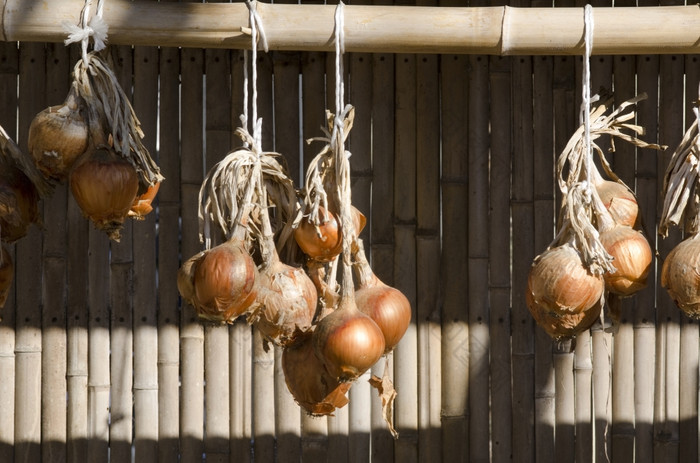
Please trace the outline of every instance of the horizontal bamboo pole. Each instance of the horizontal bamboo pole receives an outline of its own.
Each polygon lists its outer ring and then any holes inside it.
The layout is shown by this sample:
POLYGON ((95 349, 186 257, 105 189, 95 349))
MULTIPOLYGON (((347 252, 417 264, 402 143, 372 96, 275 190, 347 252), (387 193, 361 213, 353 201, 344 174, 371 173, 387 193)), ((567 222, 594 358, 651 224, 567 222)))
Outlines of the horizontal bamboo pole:
MULTIPOLYGON (((446 53, 509 55, 583 55, 584 8, 447 7, 349 5, 344 8, 345 47, 347 52, 446 53)), ((250 47, 248 9, 244 3, 173 3, 114 0, 105 3, 103 17, 109 28, 109 44, 132 45, 245 49, 250 47)), ((594 28, 592 53, 597 55, 616 54, 688 54, 700 52, 700 9, 697 5, 654 7, 602 7, 593 9, 594 28)), ((275 4, 257 3, 269 50, 333 51, 335 5, 275 4)), ((4 0, 0 39, 6 41, 62 42, 68 37, 62 22, 77 24, 85 0, 64 0, 59 3, 48 1, 4 0)))

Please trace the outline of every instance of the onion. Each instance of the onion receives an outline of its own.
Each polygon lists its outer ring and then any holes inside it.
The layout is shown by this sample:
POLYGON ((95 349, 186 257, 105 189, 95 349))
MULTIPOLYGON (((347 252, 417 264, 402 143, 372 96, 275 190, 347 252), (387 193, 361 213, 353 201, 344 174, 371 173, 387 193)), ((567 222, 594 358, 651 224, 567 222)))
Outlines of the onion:
POLYGON ((661 274, 661 284, 676 304, 685 314, 694 319, 700 319, 700 241, 697 234, 676 245, 667 256, 663 264, 661 274))
POLYGON ((82 111, 84 102, 77 92, 76 84, 74 83, 65 101, 60 105, 48 107, 36 115, 29 128, 28 141, 29 151, 37 167, 45 177, 61 181, 66 179, 71 168, 80 155, 84 153, 88 146, 88 125, 82 111))
POLYGON ((638 214, 638 205, 637 200, 633 192, 625 185, 618 182, 606 180, 600 180, 596 185, 596 189, 601 200, 613 219, 617 224, 632 227, 636 225, 638 214))
POLYGON ((622 296, 629 296, 646 287, 648 274, 651 268, 652 252, 648 242, 642 233, 628 226, 617 225, 611 229, 603 231, 600 235, 600 241, 608 253, 614 258, 613 264, 617 271, 610 273, 605 273, 604 278, 606 287, 609 291, 622 296))
POLYGON ((297 403, 310 414, 316 416, 329 415, 337 408, 341 408, 348 403, 347 393, 352 383, 339 381, 330 374, 315 354, 311 335, 307 334, 297 338, 295 342, 284 348, 282 355, 282 367, 287 387, 297 403))
POLYGON ((589 272, 582 262, 579 252, 568 242, 562 245, 548 249, 535 259, 529 273, 528 280, 527 297, 532 305, 559 316, 581 313, 589 309, 599 302, 603 294, 605 287, 603 279, 589 272))
POLYGON ((128 216, 140 220, 142 219, 153 210, 152 203, 159 190, 160 182, 155 182, 154 184, 149 186, 144 193, 136 197, 128 213, 128 216))
MULTIPOLYGON (((342 250, 342 229, 335 213, 327 210, 322 207, 318 207, 321 223, 317 226, 310 222, 308 217, 304 217, 294 232, 294 237, 302 251, 311 258, 322 262, 326 262, 331 260, 338 256, 342 250)), ((357 209, 353 205, 352 210, 352 217, 356 235, 358 235, 364 227, 366 223, 366 217, 357 209)))
POLYGON ((137 172, 131 164, 119 156, 112 148, 100 147, 85 159, 80 161, 70 174, 70 185, 73 195, 84 214, 94 223, 97 228, 106 232, 112 240, 119 241, 121 228, 137 194, 139 182, 137 172))
POLYGON ((256 308, 247 319, 260 331, 264 337, 279 346, 285 346, 294 340, 297 335, 310 330, 317 306, 317 294, 316 289, 312 281, 302 269, 293 267, 283 263, 274 255, 272 263, 260 270, 256 308))
POLYGON ((27 234, 30 225, 39 221, 38 203, 39 199, 39 193, 30 179, 20 169, 9 163, 0 162, 0 238, 7 243, 13 243, 27 234))
POLYGON ((526 291, 526 302, 530 312, 537 324, 555 340, 566 338, 573 337, 590 328, 599 317, 602 309, 602 305, 600 301, 582 312, 572 313, 561 313, 557 311, 553 311, 543 305, 536 302, 531 291, 526 291))
POLYGON ((5 247, 3 245, 0 249, 0 308, 3 308, 7 300, 14 275, 14 268, 11 256, 5 247))
POLYGON ((411 317, 411 306, 409 301, 403 293, 397 289, 383 283, 372 271, 370 266, 365 257, 360 239, 354 265, 358 279, 358 287, 355 293, 355 301, 359 310, 369 316, 379 327, 383 334, 385 342, 385 353, 390 352, 398 343, 405 333, 410 323, 411 317))
POLYGON ((200 317, 206 319, 219 322, 231 322, 246 312, 256 299, 257 291, 256 283, 257 269, 252 258, 246 249, 242 240, 232 239, 202 253, 199 257, 191 262, 187 261, 181 270, 183 283, 178 285, 181 290, 181 295, 186 299, 192 294, 190 299, 192 304, 200 317), (193 293, 189 293, 189 286, 190 281, 193 293), (191 274, 191 280, 187 281, 187 274, 191 274))
POLYGON ((330 374, 342 382, 353 381, 373 365, 383 354, 385 350, 384 336, 378 325, 367 315, 359 311, 353 297, 341 297, 338 308, 319 321, 313 335, 314 347, 316 354, 326 367, 330 374))

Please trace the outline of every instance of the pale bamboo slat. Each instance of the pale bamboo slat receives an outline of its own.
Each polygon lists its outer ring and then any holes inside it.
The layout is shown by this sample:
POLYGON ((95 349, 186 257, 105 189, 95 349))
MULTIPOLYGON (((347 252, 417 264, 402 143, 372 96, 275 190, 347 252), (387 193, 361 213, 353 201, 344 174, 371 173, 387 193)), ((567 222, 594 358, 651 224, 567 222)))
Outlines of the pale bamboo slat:
POLYGON ((593 425, 592 394, 592 378, 593 366, 591 356, 591 334, 589 330, 576 336, 576 346, 574 356, 574 370, 575 392, 573 399, 575 422, 575 447, 577 463, 593 461, 593 425))

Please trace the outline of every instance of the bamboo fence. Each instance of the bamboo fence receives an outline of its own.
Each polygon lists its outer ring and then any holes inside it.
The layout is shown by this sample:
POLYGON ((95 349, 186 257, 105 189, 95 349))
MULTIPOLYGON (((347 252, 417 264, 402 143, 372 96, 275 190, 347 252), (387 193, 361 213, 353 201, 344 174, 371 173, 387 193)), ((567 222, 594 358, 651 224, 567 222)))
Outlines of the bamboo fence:
MULTIPOLYGON (((353 202, 368 218, 362 236, 373 270, 381 280, 401 290, 412 304, 412 322, 400 345, 352 385, 349 404, 329 417, 310 417, 299 408, 285 386, 280 348, 265 348, 261 335, 242 320, 226 326, 205 322, 177 295, 176 276, 181 262, 203 249, 198 237, 197 196, 205 173, 240 141, 233 134, 243 110, 244 56, 249 45, 247 9, 241 2, 105 1, 111 63, 143 126, 145 143, 166 178, 146 220, 128 221, 117 244, 86 221, 65 183, 41 203, 42 224, 9 248, 16 273, 0 324, 0 462, 195 462, 456 462, 696 462, 699 454, 698 395, 700 351, 698 322, 681 313, 658 282, 663 259, 684 236, 676 229, 664 240, 655 233, 662 206, 661 188, 670 154, 692 121, 700 74, 698 47, 700 8, 672 2, 620 0, 613 9, 597 1, 590 87, 612 89, 616 105, 644 91, 649 97, 637 105, 636 122, 646 129, 643 140, 670 146, 662 154, 619 141, 608 157, 615 172, 637 193, 645 234, 656 253, 647 288, 630 298, 608 300, 620 320, 603 319, 572 342, 555 342, 533 322, 523 297, 531 263, 553 240, 561 197, 554 176, 556 158, 578 126, 582 76, 582 2, 537 0, 461 2, 450 0, 351 2, 346 8, 345 101, 355 107, 355 122, 349 138, 353 202), (383 376, 386 367, 398 393, 392 415, 399 437, 392 437, 370 375, 383 376), (653 16, 655 29, 643 26, 653 16)), ((332 51, 334 5, 308 0, 258 5, 271 50, 258 52, 257 109, 263 120, 262 148, 283 154, 297 187, 320 145, 304 141, 319 135, 335 99, 335 56, 332 51)), ((0 123, 25 150, 29 125, 37 112, 64 99, 80 49, 63 45, 62 20, 76 22, 83 0, 65 0, 58 10, 41 1, 6 0, 0 35, 0 123)))

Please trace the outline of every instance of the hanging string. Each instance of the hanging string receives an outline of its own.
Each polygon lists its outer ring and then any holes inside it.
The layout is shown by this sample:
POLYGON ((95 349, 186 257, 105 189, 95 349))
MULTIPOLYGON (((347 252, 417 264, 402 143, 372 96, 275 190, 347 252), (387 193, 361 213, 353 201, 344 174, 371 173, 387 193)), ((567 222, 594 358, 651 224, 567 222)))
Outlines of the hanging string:
POLYGON ((94 43, 93 47, 94 51, 99 51, 105 48, 108 34, 108 26, 102 19, 104 4, 104 0, 98 0, 95 16, 88 20, 93 0, 85 0, 84 8, 81 10, 80 27, 65 21, 63 23, 64 29, 69 33, 68 38, 63 42, 66 46, 72 43, 81 42, 82 52, 82 58, 86 65, 89 59, 88 54, 88 49, 90 37, 92 37, 94 43))
POLYGON ((335 19, 335 51, 336 55, 335 68, 336 88, 335 86, 336 106, 336 115, 339 115, 343 111, 344 101, 343 68, 343 61, 342 56, 345 52, 344 35, 344 4, 341 0, 336 7, 334 19, 335 19))
MULTIPOLYGON (((251 58, 252 64, 252 117, 253 131, 252 135, 258 150, 260 148, 262 136, 262 120, 258 120, 257 115, 257 44, 258 38, 261 40, 264 52, 268 52, 268 46, 261 18, 256 9, 256 1, 245 1, 249 11, 249 21, 251 29, 251 46, 252 54, 251 58)), ((247 53, 244 57, 244 113, 243 117, 244 121, 244 127, 247 131, 248 86, 247 59, 247 53)))
POLYGON ((584 130, 584 150, 587 168, 586 171, 587 181, 590 187, 591 181, 591 167, 588 162, 592 157, 592 150, 590 130, 590 104, 591 106, 590 83, 591 78, 590 69, 590 59, 592 47, 593 29, 593 17, 591 4, 586 4, 584 11, 584 35, 585 51, 583 63, 582 92, 582 110, 584 130))

